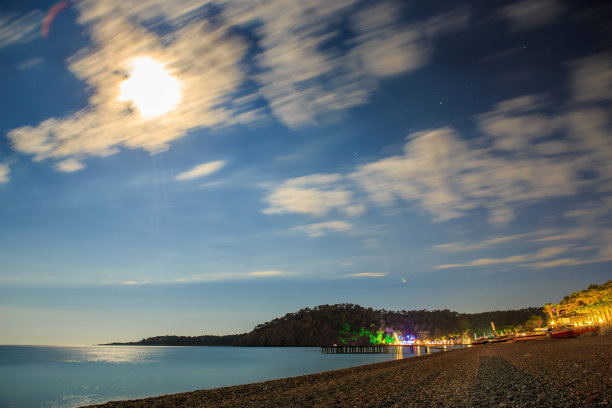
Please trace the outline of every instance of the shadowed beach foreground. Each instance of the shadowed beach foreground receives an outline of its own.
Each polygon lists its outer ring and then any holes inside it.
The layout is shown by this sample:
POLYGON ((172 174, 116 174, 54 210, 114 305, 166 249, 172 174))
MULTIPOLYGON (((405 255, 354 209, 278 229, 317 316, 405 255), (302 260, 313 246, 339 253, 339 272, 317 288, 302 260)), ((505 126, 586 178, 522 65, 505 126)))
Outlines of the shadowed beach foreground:
POLYGON ((520 344, 492 344, 412 358, 259 383, 190 392, 129 401, 109 402, 96 407, 554 407, 574 407, 607 406, 612 403, 612 334, 565 340, 550 339, 520 344))

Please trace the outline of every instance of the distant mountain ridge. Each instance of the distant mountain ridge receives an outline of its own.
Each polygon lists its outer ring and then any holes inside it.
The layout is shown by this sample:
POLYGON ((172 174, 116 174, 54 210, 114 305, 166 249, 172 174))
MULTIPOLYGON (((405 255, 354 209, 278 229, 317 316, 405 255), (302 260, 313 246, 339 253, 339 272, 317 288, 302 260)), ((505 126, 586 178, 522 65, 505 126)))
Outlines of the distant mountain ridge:
POLYGON ((250 333, 221 336, 208 335, 200 336, 179 336, 171 335, 151 337, 137 342, 119 343, 110 343, 110 345, 190 346, 296 346, 300 347, 321 346, 335 344, 366 344, 371 340, 364 334, 399 332, 413 335, 419 338, 430 338, 471 336, 475 334, 491 333, 491 322, 495 323, 497 330, 510 330, 518 328, 525 322, 536 317, 545 319, 541 307, 533 307, 515 310, 493 311, 470 314, 454 312, 447 309, 430 311, 426 310, 398 311, 379 310, 346 303, 332 305, 320 305, 313 308, 305 308, 300 310, 258 325, 250 333))

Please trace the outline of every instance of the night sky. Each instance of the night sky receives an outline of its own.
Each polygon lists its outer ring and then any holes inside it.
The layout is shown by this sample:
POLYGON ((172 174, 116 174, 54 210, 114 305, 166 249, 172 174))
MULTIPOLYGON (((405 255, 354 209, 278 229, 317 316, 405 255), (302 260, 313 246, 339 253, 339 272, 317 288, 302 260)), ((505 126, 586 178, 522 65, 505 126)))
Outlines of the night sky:
POLYGON ((611 277, 612 255, 612 8, 604 2, 547 0, 499 1, 217 0, 90 0, 59 2, 14 0, 0 3, 0 344, 90 344, 168 334, 189 335, 238 333, 303 307, 346 302, 392 310, 445 309, 468 312, 539 306, 611 277))

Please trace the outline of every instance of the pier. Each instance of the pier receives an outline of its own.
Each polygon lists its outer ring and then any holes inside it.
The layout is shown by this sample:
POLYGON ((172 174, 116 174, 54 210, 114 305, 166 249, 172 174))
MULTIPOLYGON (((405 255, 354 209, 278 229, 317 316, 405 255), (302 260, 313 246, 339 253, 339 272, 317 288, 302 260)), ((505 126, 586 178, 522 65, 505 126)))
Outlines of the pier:
POLYGON ((322 354, 391 354, 407 352, 420 354, 422 349, 425 353, 430 353, 430 349, 434 349, 447 350, 447 346, 410 345, 372 345, 362 346, 335 345, 331 346, 321 346, 322 354))

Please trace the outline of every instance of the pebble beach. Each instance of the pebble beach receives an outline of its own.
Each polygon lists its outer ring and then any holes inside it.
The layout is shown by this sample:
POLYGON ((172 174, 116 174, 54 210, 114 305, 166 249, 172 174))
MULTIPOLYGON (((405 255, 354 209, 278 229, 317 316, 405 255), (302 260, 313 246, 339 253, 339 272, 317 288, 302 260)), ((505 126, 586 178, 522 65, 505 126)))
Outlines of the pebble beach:
POLYGON ((596 335, 589 333, 574 339, 555 340, 549 339, 523 343, 503 343, 474 346, 463 349, 309 375, 236 386, 196 391, 128 401, 114 401, 94 406, 107 408, 148 407, 369 407, 571 407, 611 406, 612 402, 612 334, 609 330, 596 335))

